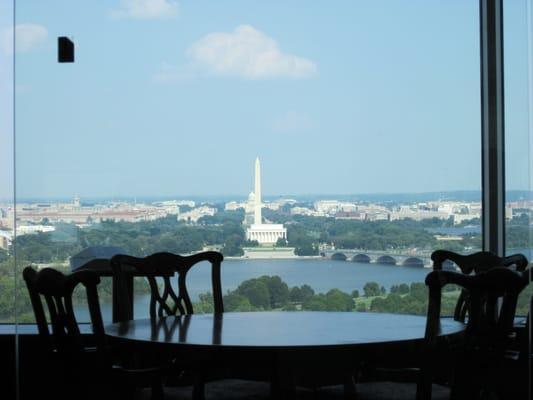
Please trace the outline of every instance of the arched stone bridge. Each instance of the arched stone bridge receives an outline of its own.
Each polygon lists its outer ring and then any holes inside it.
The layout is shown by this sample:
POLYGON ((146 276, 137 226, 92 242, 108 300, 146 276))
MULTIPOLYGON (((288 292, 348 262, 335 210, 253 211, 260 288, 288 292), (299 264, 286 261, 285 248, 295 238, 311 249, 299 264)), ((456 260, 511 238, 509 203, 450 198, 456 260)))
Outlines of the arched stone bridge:
POLYGON ((391 265, 397 265, 432 268, 432 262, 430 256, 432 252, 424 252, 410 253, 402 252, 380 251, 374 251, 351 249, 330 249, 326 250, 322 250, 320 254, 333 260, 358 262, 361 263, 371 263, 391 265))

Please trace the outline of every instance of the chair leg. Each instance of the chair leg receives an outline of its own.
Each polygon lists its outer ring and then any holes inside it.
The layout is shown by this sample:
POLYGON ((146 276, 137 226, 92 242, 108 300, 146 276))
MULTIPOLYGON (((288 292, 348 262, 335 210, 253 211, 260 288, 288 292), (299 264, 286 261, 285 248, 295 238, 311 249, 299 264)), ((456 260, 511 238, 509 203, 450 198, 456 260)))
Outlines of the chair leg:
POLYGON ((345 379, 344 386, 344 399, 347 400, 355 400, 358 398, 357 391, 356 382, 355 378, 353 374, 349 374, 345 379))
POLYGON ((151 398, 153 399, 151 400, 164 400, 164 396, 163 383, 161 379, 162 378, 155 378, 151 386, 152 394, 151 398))
POLYGON ((296 387, 293 375, 292 375, 291 371, 284 368, 280 368, 274 375, 271 379, 270 386, 270 398, 273 400, 290 400, 294 399, 296 392, 296 387))
POLYGON ((137 391, 135 387, 131 386, 123 386, 119 388, 118 389, 118 393, 116 397, 120 400, 128 400, 135 399, 137 391))
POLYGON ((192 399, 195 400, 205 400, 205 383, 203 377, 199 374, 195 374, 192 392, 192 399))
POLYGON ((424 367, 420 372, 417 384, 416 393, 416 400, 431 400, 432 394, 432 379, 431 374, 424 367))

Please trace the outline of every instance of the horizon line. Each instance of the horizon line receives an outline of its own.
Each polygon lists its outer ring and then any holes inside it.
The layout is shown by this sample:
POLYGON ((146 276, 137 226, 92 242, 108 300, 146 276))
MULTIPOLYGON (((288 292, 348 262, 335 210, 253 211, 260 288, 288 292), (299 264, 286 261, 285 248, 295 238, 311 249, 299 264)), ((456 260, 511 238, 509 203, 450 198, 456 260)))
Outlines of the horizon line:
MULTIPOLYGON (((462 189, 458 190, 427 191, 415 192, 377 192, 355 193, 316 193, 294 194, 281 194, 263 195, 264 198, 287 198, 294 197, 298 198, 305 197, 354 197, 361 196, 365 197, 372 196, 411 196, 467 193, 470 194, 479 194, 481 198, 481 189, 462 189)), ((155 200, 159 199, 164 200, 168 199, 185 200, 219 198, 237 198, 247 198, 247 195, 239 194, 211 194, 195 195, 191 194, 185 195, 153 195, 145 194, 143 195, 77 195, 82 199, 121 200, 132 199, 148 199, 155 200)), ((20 196, 16 199, 10 198, 0 198, 0 202, 14 202, 37 201, 60 200, 75 198, 76 194, 71 195, 55 196, 20 196)), ((533 189, 508 189, 505 193, 521 192, 533 194, 533 189)))

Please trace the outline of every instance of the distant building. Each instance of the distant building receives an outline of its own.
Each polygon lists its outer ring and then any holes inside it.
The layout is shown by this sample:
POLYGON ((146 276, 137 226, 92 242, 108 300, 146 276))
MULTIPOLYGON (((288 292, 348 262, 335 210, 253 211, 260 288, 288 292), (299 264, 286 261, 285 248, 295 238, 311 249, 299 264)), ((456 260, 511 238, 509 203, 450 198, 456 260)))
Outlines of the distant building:
POLYGON ((366 215, 365 213, 357 212, 350 212, 340 211, 335 214, 335 219, 356 220, 364 220, 366 219, 366 215))
POLYGON ((481 215, 479 214, 454 214, 453 217, 453 221, 454 225, 456 225, 461 223, 465 221, 469 221, 475 219, 480 219, 481 215))
POLYGON ((390 221, 405 219, 409 218, 416 221, 420 221, 426 219, 431 219, 435 218, 439 219, 444 220, 449 218, 449 214, 445 212, 433 211, 405 209, 403 208, 399 210, 391 212, 389 217, 390 221))
POLYGON ((11 244, 12 240, 12 233, 9 231, 4 231, 0 230, 0 248, 5 250, 9 250, 8 249, 11 244))
POLYGON ((214 216, 218 209, 207 206, 202 206, 192 210, 179 214, 177 219, 180 220, 192 222, 196 223, 200 218, 207 216, 214 216))
POLYGON ((333 214, 339 209, 341 202, 337 200, 322 200, 314 202, 314 206, 315 210, 324 214, 333 214))
POLYGON ((247 227, 251 226, 255 221, 255 196, 254 192, 251 192, 248 197, 248 199, 246 203, 244 208, 245 212, 245 216, 243 221, 243 225, 247 227))
POLYGON ((235 211, 239 209, 244 209, 246 204, 247 203, 240 203, 235 201, 231 201, 226 203, 224 209, 227 211, 235 211))
POLYGON ((55 227, 54 226, 44 225, 20 225, 22 226, 17 226, 16 231, 17 235, 34 234, 34 233, 43 232, 50 232, 55 231, 55 227))
POLYGON ((313 216, 318 217, 325 216, 325 214, 321 212, 313 210, 309 208, 303 207, 292 207, 290 210, 290 214, 293 215, 298 215, 313 216))
POLYGON ((284 228, 282 224, 252 224, 250 228, 248 228, 247 233, 247 240, 256 241, 260 244, 270 245, 276 244, 279 239, 287 239, 286 232, 286 228, 284 228))

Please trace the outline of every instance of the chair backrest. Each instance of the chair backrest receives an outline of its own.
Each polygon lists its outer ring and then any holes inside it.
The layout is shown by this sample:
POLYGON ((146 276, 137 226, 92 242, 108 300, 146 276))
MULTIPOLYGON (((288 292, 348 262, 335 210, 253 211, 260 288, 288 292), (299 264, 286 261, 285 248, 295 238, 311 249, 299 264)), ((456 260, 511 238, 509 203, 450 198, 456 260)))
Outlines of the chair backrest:
MULTIPOLYGON (((497 267, 514 267, 518 271, 524 271, 528 264, 527 258, 521 254, 516 254, 505 257, 499 257, 490 252, 482 251, 467 255, 463 255, 453 252, 445 250, 435 250, 431 256, 434 270, 442 270, 446 261, 453 261, 459 268, 463 274, 476 274, 488 271, 497 267)), ((454 320, 465 322, 468 307, 468 293, 462 289, 454 310, 454 320)))
POLYGON ((115 274, 120 274, 127 266, 134 267, 138 274, 146 277, 149 283, 151 295, 150 300, 149 311, 151 319, 168 315, 182 315, 194 313, 193 306, 187 289, 186 280, 188 271, 199 262, 206 261, 211 262, 211 272, 212 290, 215 314, 224 312, 223 305, 220 270, 223 256, 220 252, 209 251, 187 256, 182 256, 166 252, 156 253, 143 258, 139 258, 126 255, 115 255, 110 261, 115 274), (177 274, 177 294, 170 279, 177 274), (161 288, 158 284, 157 277, 162 280, 161 288))
POLYGON ((491 252, 485 251, 478 252, 467 255, 463 255, 453 252, 445 250, 436 250, 431 255, 434 270, 442 270, 445 262, 449 260, 454 262, 464 274, 478 273, 487 271, 495 267, 508 267, 515 266, 517 271, 524 271, 528 264, 527 258, 521 254, 516 254, 505 257, 499 257, 491 252))
POLYGON ((467 275, 451 271, 433 271, 427 275, 425 282, 429 289, 429 301, 427 315, 426 338, 431 340, 437 337, 440 327, 440 319, 442 288, 448 284, 454 284, 459 286, 467 292, 469 296, 467 325, 466 329, 467 339, 479 347, 486 345, 494 349, 501 345, 500 351, 504 349, 513 327, 517 301, 519 295, 529 282, 528 272, 518 272, 502 267, 498 267, 476 275, 467 275), (501 299, 501 306, 496 310, 497 299, 501 299))
POLYGON ((80 284, 84 286, 86 293, 86 298, 97 350, 103 352, 104 346, 104 327, 98 297, 97 289, 100 279, 93 271, 81 271, 66 275, 61 272, 51 268, 47 268, 37 271, 30 266, 24 269, 23 275, 29 294, 40 336, 46 346, 47 351, 56 353, 71 362, 80 361, 79 354, 83 353, 85 348, 82 336, 75 315, 73 305, 73 291, 80 284), (49 317, 47 321, 47 313, 49 317))

